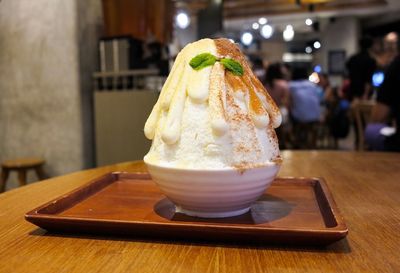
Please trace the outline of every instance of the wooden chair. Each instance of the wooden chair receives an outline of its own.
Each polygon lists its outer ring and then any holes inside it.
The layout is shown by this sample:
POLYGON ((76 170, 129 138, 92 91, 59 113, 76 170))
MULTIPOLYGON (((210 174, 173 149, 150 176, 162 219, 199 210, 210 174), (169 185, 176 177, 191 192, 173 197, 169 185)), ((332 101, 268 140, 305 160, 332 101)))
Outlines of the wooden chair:
POLYGON ((370 120, 373 107, 375 105, 375 101, 358 101, 353 104, 351 108, 352 117, 355 123, 355 125, 358 137, 358 141, 356 144, 356 149, 360 151, 362 151, 366 149, 367 148, 365 143, 364 134, 365 128, 368 123, 370 120))
POLYGON ((293 139, 293 148, 296 149, 316 149, 317 147, 317 138, 318 122, 310 122, 306 123, 298 122, 294 122, 293 125, 292 135, 293 139))
POLYGON ((21 158, 19 159, 7 160, 2 162, 1 167, 0 193, 5 191, 7 180, 11 171, 16 171, 18 175, 18 179, 20 186, 26 185, 26 175, 29 170, 34 170, 39 179, 42 180, 46 178, 45 173, 43 169, 43 165, 45 164, 45 160, 38 158, 21 158))

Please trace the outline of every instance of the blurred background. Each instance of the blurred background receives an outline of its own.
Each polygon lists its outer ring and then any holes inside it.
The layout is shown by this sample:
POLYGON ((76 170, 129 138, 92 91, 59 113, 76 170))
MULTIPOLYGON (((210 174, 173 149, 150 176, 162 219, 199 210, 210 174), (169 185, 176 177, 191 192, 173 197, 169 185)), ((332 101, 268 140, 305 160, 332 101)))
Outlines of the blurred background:
MULTIPOLYGON (((141 159, 151 144, 143 136, 143 126, 178 52, 188 43, 204 37, 226 37, 239 45, 253 67, 254 71, 279 106, 284 118, 283 124, 277 131, 282 149, 386 150, 385 138, 396 134, 396 115, 385 114, 384 118, 371 117, 375 106, 381 102, 393 112, 399 113, 390 103, 395 96, 380 96, 379 92, 387 74, 398 53, 398 34, 400 30, 400 1, 396 0, 109 0, 34 0, 0 0, 0 160, 3 164, 3 181, 7 180, 6 190, 18 186, 24 178, 20 172, 4 174, 5 162, 34 158, 45 160, 40 165, 47 178, 88 168, 119 162, 141 159)), ((28 172, 27 182, 38 180, 34 172, 28 172)))

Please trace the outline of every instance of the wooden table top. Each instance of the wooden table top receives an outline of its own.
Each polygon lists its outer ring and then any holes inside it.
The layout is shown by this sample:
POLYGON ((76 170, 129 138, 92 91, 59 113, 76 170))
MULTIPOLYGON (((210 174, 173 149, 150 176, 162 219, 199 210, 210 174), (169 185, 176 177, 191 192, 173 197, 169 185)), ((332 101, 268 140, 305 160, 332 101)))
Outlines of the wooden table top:
POLYGON ((24 214, 34 208, 72 190, 94 178, 112 171, 147 171, 142 162, 128 162, 74 173, 50 179, 13 190, 0 195, 0 272, 174 272, 364 272, 400 272, 400 154, 391 153, 296 151, 285 151, 283 154, 284 162, 279 176, 287 176, 324 177, 347 224, 350 233, 346 238, 327 247, 321 248, 257 245, 210 244, 176 241, 142 240, 125 237, 55 235, 49 234, 24 220, 24 214))

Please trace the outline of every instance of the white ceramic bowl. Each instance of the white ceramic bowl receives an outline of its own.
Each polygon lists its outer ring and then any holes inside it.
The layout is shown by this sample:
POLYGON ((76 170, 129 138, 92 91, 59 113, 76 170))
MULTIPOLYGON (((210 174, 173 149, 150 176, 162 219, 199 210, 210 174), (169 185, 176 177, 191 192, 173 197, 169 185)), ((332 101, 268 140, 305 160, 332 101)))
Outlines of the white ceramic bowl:
POLYGON ((192 216, 211 218, 219 218, 236 216, 247 212, 250 208, 251 204, 257 200, 265 191, 272 182, 280 168, 280 164, 271 163, 261 167, 248 169, 241 173, 235 169, 209 170, 182 169, 163 167, 145 162, 152 178, 156 183, 164 194, 176 205, 176 211, 192 216))

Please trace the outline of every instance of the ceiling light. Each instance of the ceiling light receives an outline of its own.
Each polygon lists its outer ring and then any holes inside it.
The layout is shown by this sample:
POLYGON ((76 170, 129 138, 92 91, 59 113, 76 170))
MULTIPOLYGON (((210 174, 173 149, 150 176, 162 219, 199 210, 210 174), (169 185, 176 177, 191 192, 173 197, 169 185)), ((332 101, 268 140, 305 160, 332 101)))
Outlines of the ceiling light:
POLYGON ((269 39, 272 35, 273 33, 273 29, 271 25, 265 24, 267 25, 264 25, 261 29, 260 33, 265 39, 269 39))
POLYGON ((285 41, 289 41, 293 40, 294 36, 294 31, 292 26, 291 25, 287 25, 284 31, 283 32, 283 38, 285 41))
POLYGON ((259 24, 255 22, 255 23, 252 24, 252 28, 255 30, 259 29, 259 24))
POLYGON ((263 18, 259 18, 258 23, 261 25, 263 25, 267 23, 268 21, 266 18, 262 17, 263 18))
POLYGON ((317 84, 320 82, 319 75, 315 72, 313 72, 309 77, 308 79, 310 79, 308 80, 314 83, 317 84))
POLYGON ((241 38, 241 42, 245 45, 247 46, 250 45, 253 39, 253 35, 249 32, 246 32, 242 34, 241 38))
POLYGON ((321 43, 319 41, 315 41, 313 44, 313 46, 315 49, 319 49, 321 47, 321 43))
POLYGON ((308 46, 305 48, 305 52, 309 54, 312 53, 312 48, 309 46, 308 46))
POLYGON ((315 68, 313 70, 315 71, 313 72, 320 73, 322 72, 322 68, 321 65, 317 65, 313 67, 315 68))
POLYGON ((305 24, 308 26, 311 26, 313 23, 312 19, 308 18, 305 20, 305 24))
POLYGON ((184 29, 188 27, 190 23, 190 19, 186 12, 181 12, 177 14, 176 19, 177 26, 182 29, 184 29))
POLYGON ((381 71, 377 72, 375 72, 372 77, 372 82, 374 87, 378 87, 383 83, 384 79, 384 73, 381 71))
POLYGON ((389 42, 396 42, 398 38, 397 34, 395 32, 391 32, 389 33, 385 36, 385 40, 389 42))

